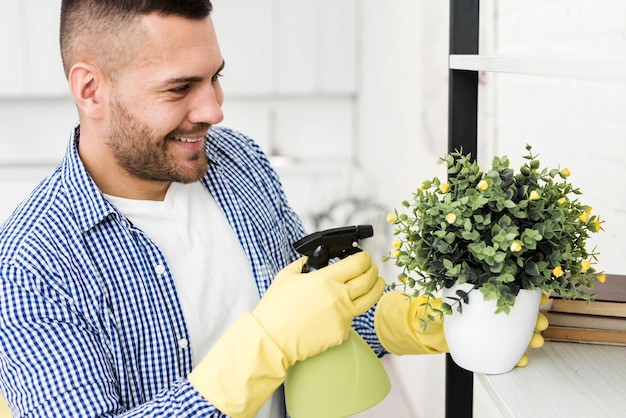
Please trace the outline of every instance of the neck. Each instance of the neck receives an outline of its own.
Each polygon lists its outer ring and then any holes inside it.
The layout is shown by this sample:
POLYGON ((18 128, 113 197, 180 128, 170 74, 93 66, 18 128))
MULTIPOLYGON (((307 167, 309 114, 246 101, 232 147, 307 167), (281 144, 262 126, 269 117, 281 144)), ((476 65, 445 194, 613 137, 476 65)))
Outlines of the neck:
POLYGON ((144 180, 133 176, 115 163, 115 158, 105 145, 105 140, 93 134, 87 126, 81 125, 78 146, 78 152, 82 162, 90 176, 101 191, 106 194, 129 199, 163 201, 171 181, 154 181, 144 180))

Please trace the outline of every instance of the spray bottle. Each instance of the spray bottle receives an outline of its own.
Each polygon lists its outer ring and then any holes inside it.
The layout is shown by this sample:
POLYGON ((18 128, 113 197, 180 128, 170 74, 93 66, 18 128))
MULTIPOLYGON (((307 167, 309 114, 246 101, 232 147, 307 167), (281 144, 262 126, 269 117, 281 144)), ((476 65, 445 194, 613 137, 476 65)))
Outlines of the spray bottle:
MULTIPOLYGON (((382 364, 361 336, 352 329, 347 340, 340 345, 329 349, 311 358, 298 362, 288 369, 285 384, 285 393, 287 412, 293 418, 337 418, 350 416, 372 407, 386 397, 390 389, 390 382, 382 364)), ((304 273, 325 267, 332 258, 343 258, 360 251, 358 240, 373 236, 373 229, 371 225, 358 225, 331 229, 311 234, 294 243, 294 247, 299 253, 308 257, 303 269, 304 273)))

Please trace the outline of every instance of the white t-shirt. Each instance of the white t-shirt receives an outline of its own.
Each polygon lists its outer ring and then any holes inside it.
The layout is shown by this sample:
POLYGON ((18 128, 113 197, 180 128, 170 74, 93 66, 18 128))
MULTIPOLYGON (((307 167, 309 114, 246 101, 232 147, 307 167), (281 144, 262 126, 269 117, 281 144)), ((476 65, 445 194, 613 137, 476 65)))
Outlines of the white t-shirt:
MULTIPOLYGON (((163 201, 135 200, 106 196, 114 205, 155 243, 164 254, 173 276, 190 336, 190 344, 194 366, 200 362, 221 336, 242 313, 253 309, 260 299, 249 262, 235 234, 218 205, 200 182, 190 184, 172 183, 169 188, 163 201)), ((255 417, 262 418, 284 417, 284 404, 282 390, 277 390, 255 417)))

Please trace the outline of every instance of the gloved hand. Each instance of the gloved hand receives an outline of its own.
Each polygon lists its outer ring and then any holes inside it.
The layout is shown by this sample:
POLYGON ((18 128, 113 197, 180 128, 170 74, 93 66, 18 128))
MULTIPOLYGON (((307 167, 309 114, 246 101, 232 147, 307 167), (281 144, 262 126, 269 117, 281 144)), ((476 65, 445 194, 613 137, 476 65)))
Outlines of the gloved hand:
POLYGON ((227 331, 189 376, 190 383, 207 399, 222 411, 232 417, 253 417, 265 401, 284 380, 287 368, 299 360, 303 360, 342 343, 348 336, 353 317, 364 313, 378 300, 384 289, 384 282, 378 275, 378 268, 371 263, 371 256, 365 252, 359 252, 319 270, 304 274, 300 273, 306 259, 301 259, 284 268, 276 278, 252 313, 244 313, 227 331))
POLYGON ((279 273, 267 293, 254 310, 253 314, 268 333, 282 349, 290 365, 324 351, 343 342, 348 336, 353 317, 364 313, 380 298, 384 289, 384 280, 378 276, 378 268, 372 264, 370 255, 364 251, 321 269, 302 275, 303 260, 292 264, 279 273))
MULTIPOLYGON (((445 339, 441 317, 436 315, 434 320, 428 323, 426 330, 423 329, 419 319, 426 319, 429 313, 429 308, 423 305, 427 298, 423 296, 412 299, 409 304, 405 295, 397 291, 391 291, 382 296, 376 308, 375 319, 375 329, 382 346, 390 353, 399 355, 408 354, 429 354, 449 352, 445 339)), ((539 313, 535 327, 536 331, 533 335, 529 344, 529 348, 538 348, 544 345, 544 339, 538 331, 544 331, 548 326, 548 321, 544 314, 539 313)), ((516 366, 525 367, 528 363, 528 358, 525 353, 516 366)), ((441 299, 437 298, 430 301, 432 307, 438 309, 441 305, 441 299)))
MULTIPOLYGON (((428 323, 426 330, 423 330, 420 319, 426 319, 429 313, 427 306, 422 306, 426 300, 425 295, 407 301, 407 296, 398 291, 389 291, 382 296, 377 305, 374 320, 375 330, 379 340, 384 348, 390 353, 399 355, 408 354, 432 354, 444 352, 448 352, 448 347, 445 340, 441 318, 436 316, 434 321, 428 323)), ((441 299, 430 300, 431 305, 436 308, 441 307, 441 299)))
POLYGON ((5 400, 1 394, 0 395, 0 418, 3 417, 7 418, 12 416, 9 408, 5 400))

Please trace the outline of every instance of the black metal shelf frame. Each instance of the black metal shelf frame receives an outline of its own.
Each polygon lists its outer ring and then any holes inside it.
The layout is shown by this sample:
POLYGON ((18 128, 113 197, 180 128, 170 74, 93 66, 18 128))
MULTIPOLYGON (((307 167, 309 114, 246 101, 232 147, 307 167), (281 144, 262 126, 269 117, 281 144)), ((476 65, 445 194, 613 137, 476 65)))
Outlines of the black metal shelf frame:
MULTIPOLYGON (((472 157, 476 160, 477 152, 478 75, 477 71, 449 69, 448 126, 448 151, 461 150, 465 153, 471 153, 472 157)), ((449 54, 478 54, 479 24, 479 0, 450 0, 450 33, 449 54)), ((456 365, 449 354, 446 355, 445 413, 447 418, 471 418, 473 407, 473 373, 465 370, 456 365)))

